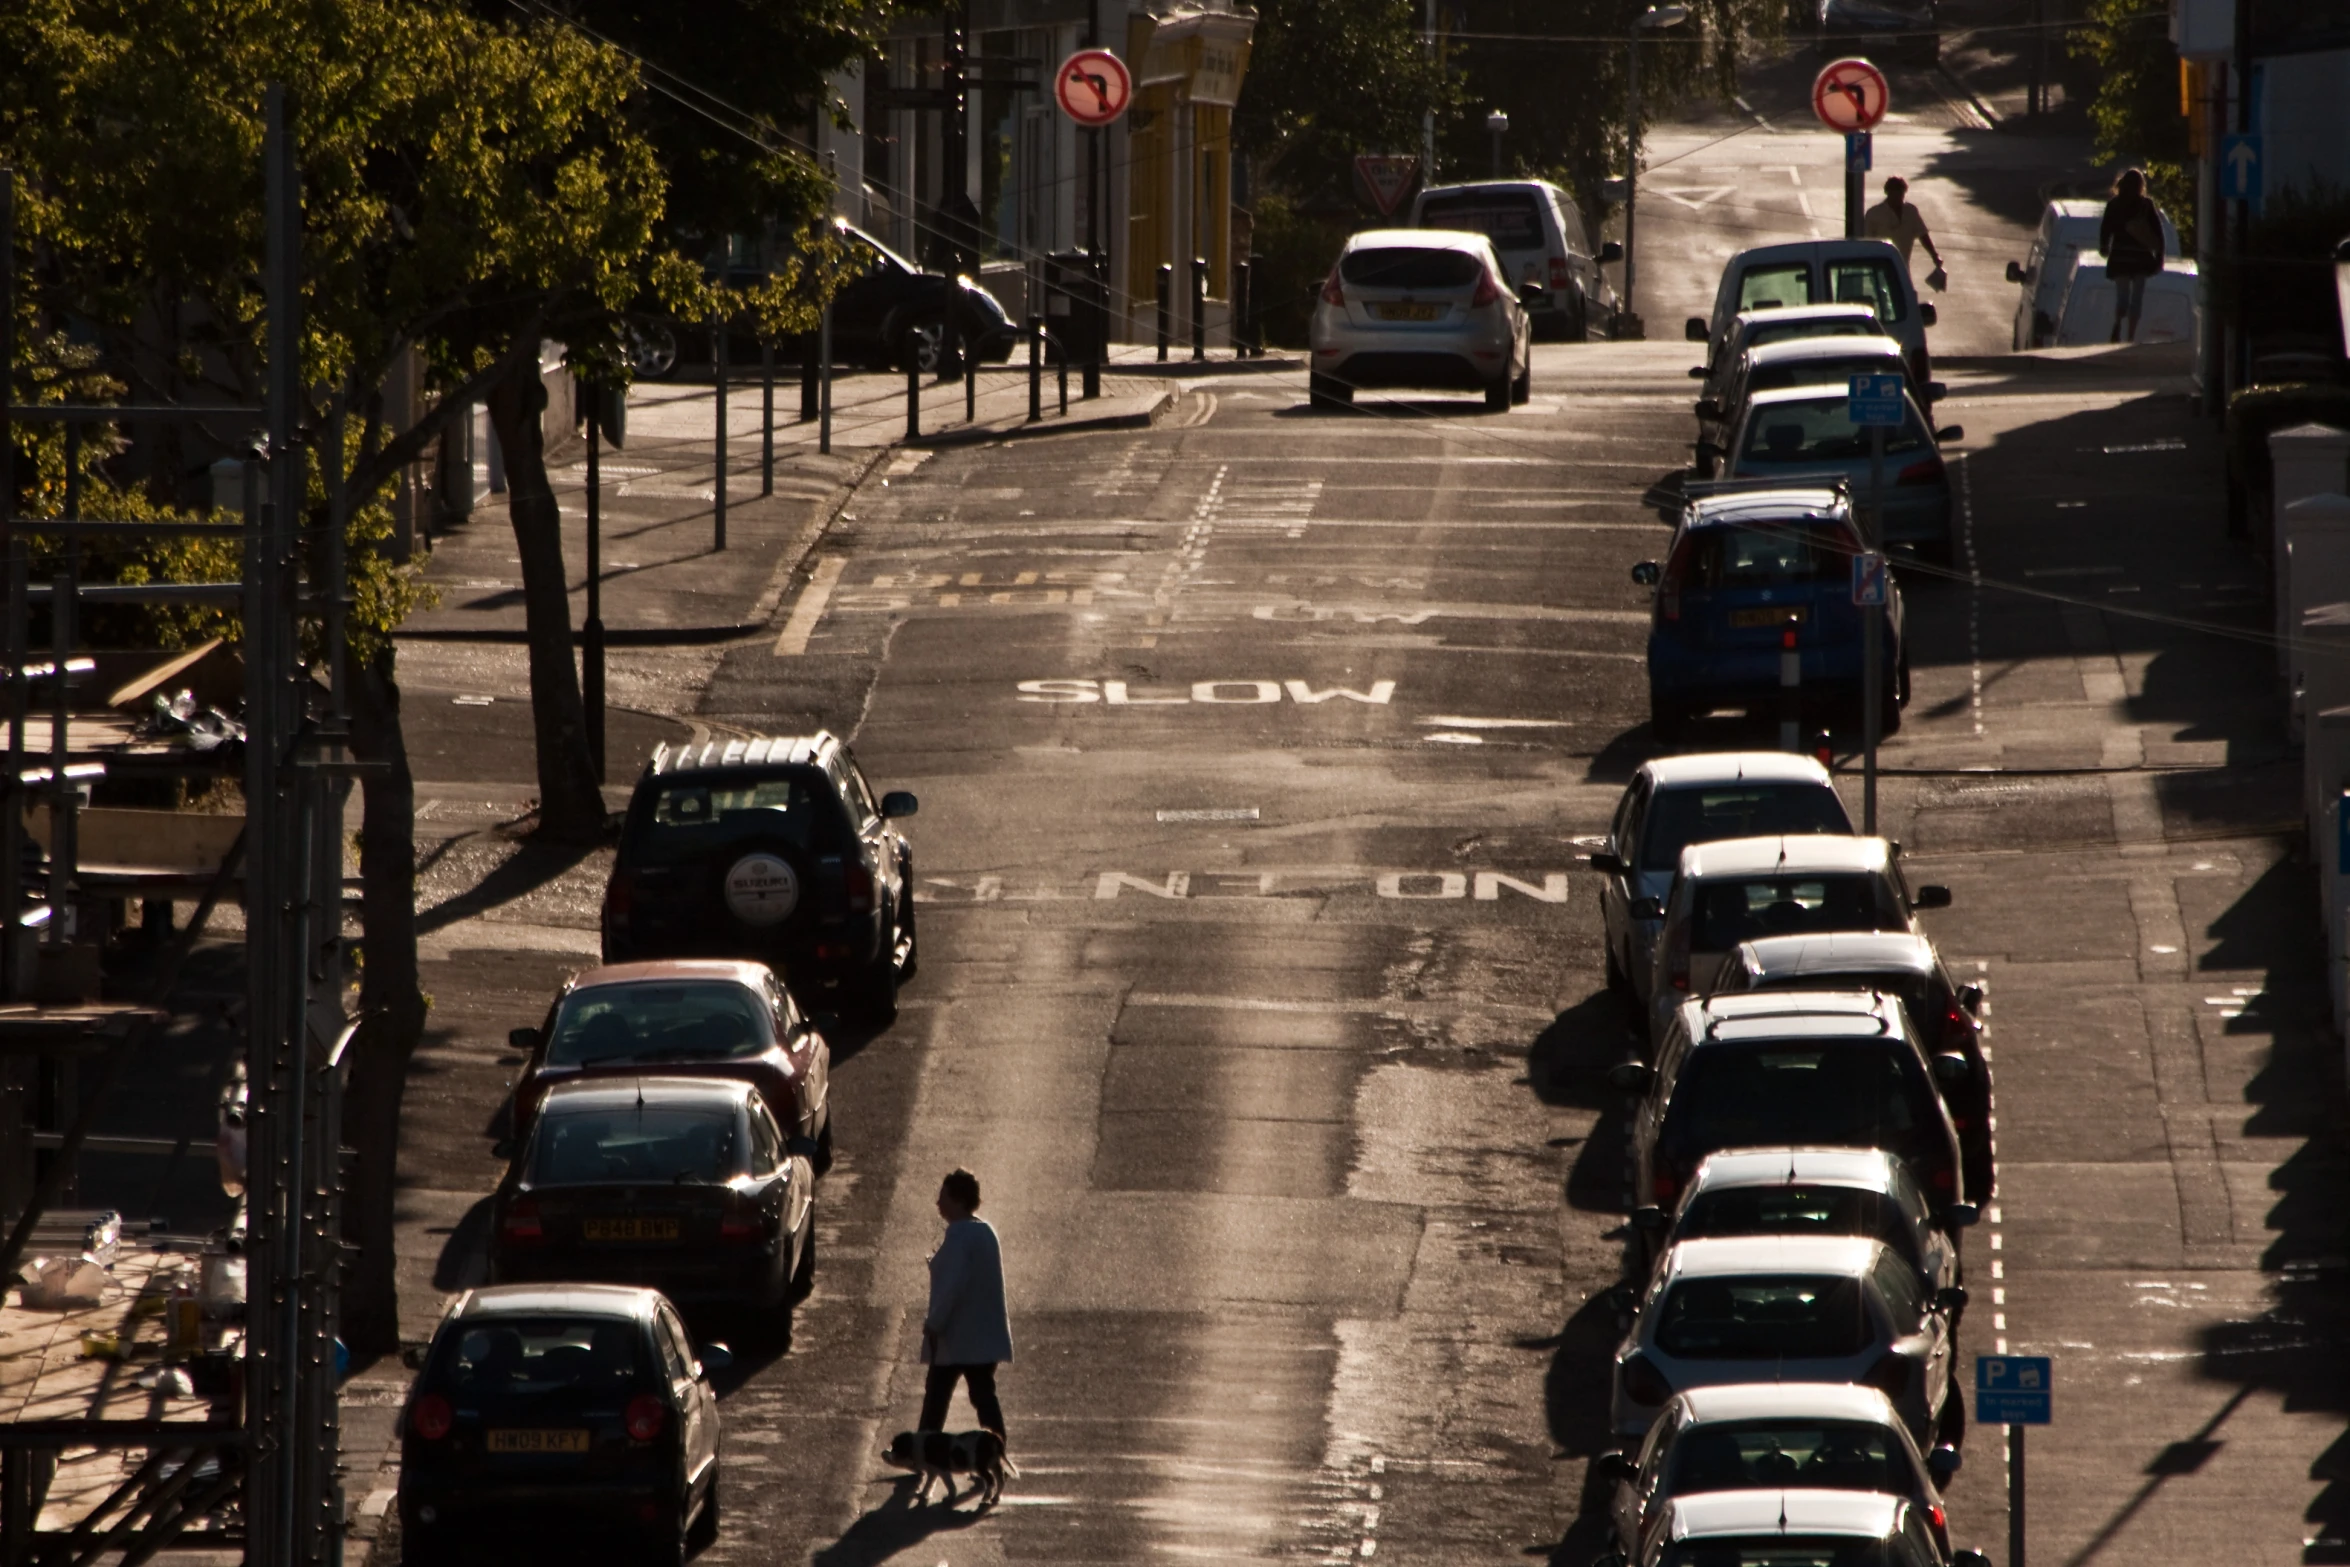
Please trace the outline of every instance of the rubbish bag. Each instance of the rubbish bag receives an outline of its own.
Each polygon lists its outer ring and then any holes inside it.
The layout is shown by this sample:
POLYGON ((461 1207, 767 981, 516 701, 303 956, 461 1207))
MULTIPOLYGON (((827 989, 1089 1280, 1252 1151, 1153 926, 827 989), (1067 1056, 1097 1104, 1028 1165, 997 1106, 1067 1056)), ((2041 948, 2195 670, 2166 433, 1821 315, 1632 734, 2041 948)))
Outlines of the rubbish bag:
POLYGON ((107 1275, 95 1261, 85 1255, 38 1258, 29 1271, 21 1290, 21 1304, 28 1309, 64 1310, 94 1307, 101 1303, 107 1275))

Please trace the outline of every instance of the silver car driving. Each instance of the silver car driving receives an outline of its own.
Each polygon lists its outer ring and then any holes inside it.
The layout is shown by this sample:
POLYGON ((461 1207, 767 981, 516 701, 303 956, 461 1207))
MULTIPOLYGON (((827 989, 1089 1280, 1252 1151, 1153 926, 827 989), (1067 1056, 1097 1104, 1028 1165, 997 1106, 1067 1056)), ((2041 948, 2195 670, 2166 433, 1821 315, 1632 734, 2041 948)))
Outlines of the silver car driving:
POLYGON ((1310 319, 1310 396, 1318 406, 1349 404, 1356 390, 1386 387, 1483 390, 1488 408, 1502 411, 1530 395, 1531 335, 1526 303, 1541 298, 1540 286, 1529 281, 1513 289, 1491 241, 1481 233, 1431 229, 1370 230, 1350 237, 1327 278, 1310 319))

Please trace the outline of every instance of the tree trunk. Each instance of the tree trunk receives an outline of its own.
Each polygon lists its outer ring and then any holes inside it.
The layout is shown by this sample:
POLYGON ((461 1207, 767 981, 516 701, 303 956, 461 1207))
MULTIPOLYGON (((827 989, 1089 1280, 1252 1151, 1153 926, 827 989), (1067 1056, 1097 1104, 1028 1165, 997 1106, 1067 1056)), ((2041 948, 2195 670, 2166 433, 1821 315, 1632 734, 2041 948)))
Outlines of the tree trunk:
POLYGON ((361 1027, 355 1038, 345 1106, 345 1138, 357 1154, 345 1202, 345 1238, 357 1248, 344 1288, 343 1319, 347 1343, 363 1353, 392 1353, 399 1347, 395 1210, 400 1120, 408 1067, 423 1030, 427 1009, 418 970, 413 782, 404 745, 393 650, 388 641, 372 660, 353 663, 351 718, 354 751, 362 760, 384 764, 385 770, 364 775, 360 851, 364 934, 360 1002, 361 1027))
POLYGON ((579 843, 598 841, 604 836, 607 815, 587 741, 580 684, 574 657, 559 512, 546 471, 540 416, 545 397, 535 359, 526 359, 494 386, 487 401, 508 476, 508 508, 521 564, 539 789, 539 834, 551 840, 579 843))

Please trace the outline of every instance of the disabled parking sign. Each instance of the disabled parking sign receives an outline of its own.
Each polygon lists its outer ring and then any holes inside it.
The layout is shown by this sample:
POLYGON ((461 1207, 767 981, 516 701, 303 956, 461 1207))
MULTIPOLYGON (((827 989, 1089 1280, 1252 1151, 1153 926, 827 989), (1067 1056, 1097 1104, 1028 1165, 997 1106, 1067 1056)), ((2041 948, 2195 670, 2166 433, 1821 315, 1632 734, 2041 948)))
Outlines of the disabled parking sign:
POLYGON ((2052 1358, 2038 1356, 1978 1355, 1976 1359, 1976 1422, 1987 1425, 2039 1425, 2052 1423, 2052 1358))

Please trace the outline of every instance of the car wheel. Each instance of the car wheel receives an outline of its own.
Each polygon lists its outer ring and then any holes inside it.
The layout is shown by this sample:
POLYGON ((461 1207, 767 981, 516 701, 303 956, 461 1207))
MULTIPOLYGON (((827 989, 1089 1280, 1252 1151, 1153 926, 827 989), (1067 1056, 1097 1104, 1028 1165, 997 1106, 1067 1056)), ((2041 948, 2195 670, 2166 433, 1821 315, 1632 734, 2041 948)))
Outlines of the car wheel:
POLYGON ((791 1278, 787 1299, 793 1302, 804 1300, 812 1291, 817 1249, 813 1201, 802 1219, 805 1233, 802 1238, 798 1260, 791 1278))
POLYGON ((904 328, 892 367, 901 373, 911 370, 923 374, 947 375, 954 373, 955 356, 948 342, 944 321, 940 317, 912 321, 904 328))
POLYGON ((1523 405, 1529 401, 1531 393, 1531 358, 1529 353, 1527 365, 1517 378, 1512 382, 1509 390, 1510 402, 1514 405, 1523 405))
POLYGON ((1512 405, 1513 399, 1512 393, 1513 383, 1507 373, 1502 377, 1487 385, 1485 389, 1485 406, 1490 411, 1505 411, 1512 405))
POLYGON ((898 1012, 899 974, 893 951, 886 944, 869 966, 862 982, 860 1000, 863 1010, 871 1021, 884 1028, 895 1022, 898 1012))
POLYGON ((1605 976, 1607 989, 1618 996, 1629 998, 1633 992, 1628 976, 1619 962, 1613 948, 1610 944, 1605 950, 1605 976))
POLYGON ((1312 405, 1320 407, 1343 407, 1351 405, 1353 398, 1353 388, 1331 377, 1316 373, 1309 373, 1309 400, 1312 405))
POLYGON ((910 857, 901 864, 902 876, 901 883, 906 889, 904 905, 900 914, 897 944, 900 984, 916 976, 919 964, 919 950, 913 889, 914 881, 910 857))
POLYGON ((1588 342, 1590 338, 1590 302, 1586 296, 1578 294, 1575 303, 1567 336, 1569 342, 1588 342))
POLYGON ((714 1459, 706 1484, 703 1505, 689 1532, 688 1549, 694 1551, 705 1549, 716 1541, 720 1526, 720 1489, 721 1473, 718 1464, 714 1459))
POLYGON ((1894 680, 1885 682, 1880 694, 1879 732, 1881 737, 1893 735, 1900 730, 1902 719, 1902 704, 1900 698, 1901 682, 1897 676, 1894 680))
POLYGON ((678 345, 674 332, 666 325, 657 321, 628 321, 624 328, 626 349, 630 357, 634 374, 638 379, 659 380, 667 378, 675 370, 678 354, 678 345))
POLYGON ((832 1168, 834 1160, 834 1143, 832 1115, 828 1104, 824 1120, 816 1139, 816 1151, 811 1162, 817 1174, 824 1174, 832 1168))
POLYGON ((1904 708, 1912 701, 1913 689, 1909 659, 1905 647, 1897 663, 1896 670, 1896 699, 1899 705, 1904 708))
POLYGON ((1958 1381, 1956 1366, 1958 1357, 1953 1352, 1944 1401, 1937 1421, 1935 1445, 1959 1449, 1963 1444, 1967 1428, 1965 1403, 1958 1381))

